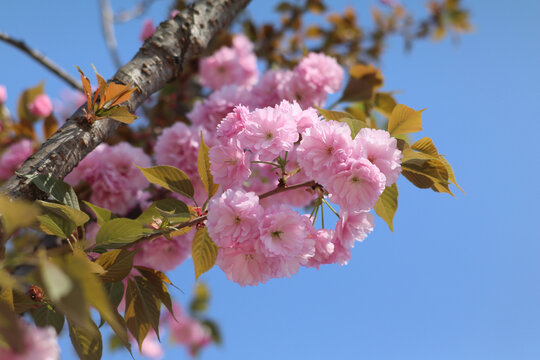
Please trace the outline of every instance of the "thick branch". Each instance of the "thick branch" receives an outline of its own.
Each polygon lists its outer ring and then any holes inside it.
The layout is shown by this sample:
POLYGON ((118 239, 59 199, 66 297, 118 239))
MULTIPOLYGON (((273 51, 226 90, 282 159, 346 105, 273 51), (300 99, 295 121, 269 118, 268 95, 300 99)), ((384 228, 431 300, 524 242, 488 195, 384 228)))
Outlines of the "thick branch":
POLYGON ((75 89, 83 92, 81 84, 72 77, 65 71, 57 65, 52 61, 39 52, 27 46, 23 41, 14 39, 7 34, 0 31, 0 40, 1 40, 15 47, 24 52, 34 59, 49 70, 58 76, 63 80, 69 85, 75 89))
MULTIPOLYGON (((185 61, 198 55, 218 32, 229 24, 238 13, 248 4, 251 0, 198 0, 174 18, 161 23, 152 37, 145 42, 133 59, 117 71, 112 80, 124 84, 134 83, 139 89, 126 104, 134 112, 150 95, 159 90, 168 82, 178 76, 185 61)), ((64 178, 87 154, 114 133, 120 123, 114 120, 107 119, 88 124, 83 117, 82 106, 55 134, 44 143, 36 153, 26 160, 15 176, 11 178, 1 187, 0 191, 12 197, 31 199, 43 198, 43 194, 26 177, 41 173, 47 173, 57 178, 64 178)))

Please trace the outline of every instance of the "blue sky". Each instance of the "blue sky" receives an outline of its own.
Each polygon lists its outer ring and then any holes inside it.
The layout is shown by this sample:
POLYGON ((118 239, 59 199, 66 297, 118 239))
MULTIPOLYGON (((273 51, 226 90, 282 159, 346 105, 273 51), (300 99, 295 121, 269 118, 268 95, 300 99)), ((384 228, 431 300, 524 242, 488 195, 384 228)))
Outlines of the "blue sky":
MULTIPOLYGON (((540 95, 540 44, 538 40, 540 3, 530 0, 502 1, 470 0, 465 2, 471 10, 476 32, 462 37, 457 45, 448 40, 436 44, 428 41, 416 43, 411 53, 403 53, 400 41, 392 41, 382 64, 386 90, 403 90, 397 97, 400 102, 416 109, 428 108, 423 114, 424 130, 418 136, 430 136, 453 166, 458 180, 467 194, 456 193, 457 198, 417 189, 401 178, 399 206, 393 233, 379 220, 372 235, 354 248, 352 261, 346 267, 326 266, 318 270, 304 269, 291 279, 273 280, 262 286, 242 288, 231 282, 217 268, 202 276, 212 289, 213 296, 210 314, 221 324, 225 345, 204 350, 201 359, 326 359, 330 358, 401 359, 540 359, 540 232, 536 224, 540 197, 537 142, 540 127, 534 104, 540 95)), ((14 2, 6 2, 0 15, 0 29, 38 48, 76 76, 75 64, 89 72, 92 62, 106 78, 115 73, 100 33, 97 2, 58 1, 54 2, 26 1, 26 11, 14 2)), ((0 82, 8 87, 10 109, 21 90, 44 79, 50 96, 58 98, 63 84, 18 51, 0 43, 0 82)), ((141 20, 117 27, 123 61, 129 60, 139 46, 138 37, 141 20)), ((190 260, 170 275, 187 294, 174 293, 181 303, 189 300, 194 277, 190 260)), ((158 1, 149 15, 157 22, 165 17, 168 2, 158 1)), ((369 2, 349 1, 356 4, 362 22, 368 21, 369 2)), ((251 9, 255 13, 268 15, 271 2, 256 1, 251 9)), ((402 0, 405 5, 418 13, 424 13, 424 1, 402 0)), ((168 348, 167 359, 184 358, 185 354, 181 348, 168 348)), ((63 340, 63 359, 73 359, 72 352, 63 340)), ((341 10, 348 2, 332 1, 333 8, 341 10)), ((115 354, 109 358, 124 359, 126 354, 115 354)))

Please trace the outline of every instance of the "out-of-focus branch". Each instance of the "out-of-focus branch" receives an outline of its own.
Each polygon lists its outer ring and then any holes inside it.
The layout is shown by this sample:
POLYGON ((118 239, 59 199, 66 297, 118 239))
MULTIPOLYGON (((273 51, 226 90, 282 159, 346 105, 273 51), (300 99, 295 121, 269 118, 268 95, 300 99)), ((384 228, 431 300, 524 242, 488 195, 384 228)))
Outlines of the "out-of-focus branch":
MULTIPOLYGON (((132 60, 119 69, 111 80, 123 84, 134 84, 138 89, 127 103, 128 108, 133 112, 151 95, 162 88, 165 84, 178 76, 187 60, 196 56, 206 47, 213 37, 231 22, 239 12, 243 10, 251 0, 197 0, 174 18, 161 23, 152 37, 146 41, 132 60)), ((62 180, 84 157, 115 132, 120 123, 111 119, 106 119, 88 123, 84 116, 83 106, 66 121, 64 125, 41 146, 35 154, 28 158, 14 176, 9 179, 0 189, 0 191, 12 197, 31 199, 45 198, 45 194, 35 187, 29 179, 38 174, 46 173, 62 180)))
POLYGON ((10 36, 6 33, 0 32, 0 40, 1 40, 17 48, 27 54, 43 66, 55 74, 64 81, 72 87, 77 90, 83 92, 82 85, 56 64, 38 51, 31 48, 26 45, 23 41, 15 39, 10 36))
POLYGON ((114 15, 113 21, 116 23, 120 23, 127 22, 134 19, 139 17, 145 14, 150 6, 156 1, 154 0, 143 0, 134 7, 132 9, 126 10, 114 15))
POLYGON ((116 68, 119 68, 123 65, 118 52, 117 44, 114 27, 114 14, 109 0, 100 0, 100 5, 101 19, 102 29, 106 44, 110 55, 116 68))

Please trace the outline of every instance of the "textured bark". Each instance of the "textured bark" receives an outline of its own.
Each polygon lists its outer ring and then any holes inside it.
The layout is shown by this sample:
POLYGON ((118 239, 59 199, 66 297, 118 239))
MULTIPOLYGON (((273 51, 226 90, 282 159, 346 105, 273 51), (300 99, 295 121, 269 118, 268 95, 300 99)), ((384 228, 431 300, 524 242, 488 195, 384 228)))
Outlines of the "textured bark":
MULTIPOLYGON (((127 104, 132 112, 152 94, 159 90, 169 81, 178 76, 185 61, 199 54, 216 34, 230 23, 239 12, 243 10, 250 0, 199 0, 175 17, 160 24, 153 36, 145 42, 133 59, 118 70, 111 80, 119 83, 136 85, 140 90, 135 92, 127 104)), ((0 191, 12 197, 34 200, 46 196, 36 187, 26 177, 46 172, 57 178, 64 178, 87 154, 114 133, 120 123, 111 119, 100 120, 90 124, 83 118, 82 108, 79 108, 53 136, 44 143, 36 153, 26 160, 16 174, 1 187, 0 191)))

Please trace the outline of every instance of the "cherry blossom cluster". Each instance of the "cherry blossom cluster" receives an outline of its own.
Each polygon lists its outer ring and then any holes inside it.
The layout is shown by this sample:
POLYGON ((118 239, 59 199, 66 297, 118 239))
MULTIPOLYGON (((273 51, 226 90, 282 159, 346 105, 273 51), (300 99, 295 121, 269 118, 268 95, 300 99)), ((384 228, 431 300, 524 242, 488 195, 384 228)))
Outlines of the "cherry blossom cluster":
POLYGON ((213 132, 222 119, 238 105, 243 105, 252 109, 276 105, 283 100, 296 101, 303 109, 314 105, 323 106, 328 94, 337 92, 341 87, 344 76, 343 70, 334 59, 323 54, 311 53, 304 57, 293 70, 268 70, 259 78, 253 46, 243 35, 238 35, 233 38, 233 47, 223 47, 211 56, 200 61, 200 82, 214 91, 204 101, 196 103, 191 112, 186 115, 193 124, 202 126, 213 132))
POLYGON ((64 180, 74 187, 82 181, 87 183, 92 191, 89 201, 94 204, 110 210, 114 213, 121 215, 125 215, 143 200, 145 195, 143 189, 148 186, 148 182, 135 164, 142 167, 151 167, 151 159, 142 150, 127 143, 120 143, 113 146, 101 144, 78 164, 64 180))
POLYGON ((0 359, 13 360, 39 359, 48 360, 56 360, 60 358, 60 348, 57 341, 57 334, 54 328, 51 326, 41 328, 27 323, 22 319, 18 321, 22 332, 22 352, 17 352, 8 348, 0 347, 0 359))
POLYGON ((387 185, 393 184, 399 175, 401 154, 396 145, 396 140, 385 131, 365 128, 353 139, 348 125, 340 122, 320 120, 314 108, 303 109, 296 103, 284 101, 273 107, 258 108, 251 111, 243 106, 237 106, 218 126, 216 143, 209 151, 213 180, 221 185, 223 192, 210 200, 207 225, 209 234, 219 248, 217 263, 229 279, 243 285, 254 285, 268 280, 296 274, 300 266, 315 267, 331 263, 345 264, 350 258, 355 241, 362 241, 373 228, 373 217, 369 212, 387 185), (309 205, 315 199, 328 200, 340 206, 339 219, 335 230, 314 228, 312 218, 294 211, 290 205, 298 207, 309 205), (303 187, 261 199, 256 195, 277 188, 308 182, 313 179, 316 185, 303 187))

